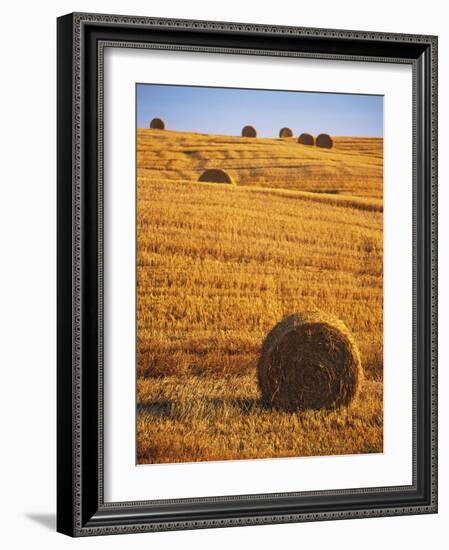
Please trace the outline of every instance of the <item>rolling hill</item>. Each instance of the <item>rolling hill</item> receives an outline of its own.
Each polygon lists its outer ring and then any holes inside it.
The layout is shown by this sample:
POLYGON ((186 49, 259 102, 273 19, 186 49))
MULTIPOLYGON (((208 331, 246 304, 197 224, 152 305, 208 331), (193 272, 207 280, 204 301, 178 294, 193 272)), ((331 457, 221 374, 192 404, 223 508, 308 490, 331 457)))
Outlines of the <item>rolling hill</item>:
POLYGON ((334 139, 335 147, 329 150, 298 144, 295 138, 257 139, 141 129, 137 130, 137 435, 138 463, 146 463, 381 452, 383 436, 382 386, 383 280, 383 147, 381 139, 343 137, 334 139), (255 373, 261 343, 272 326, 292 312, 318 308, 338 316, 352 330, 360 349, 366 380, 360 397, 348 410, 328 412, 319 411, 291 414, 266 409, 260 405, 255 373), (209 168, 220 168, 231 174, 235 185, 197 182, 202 172, 209 168))

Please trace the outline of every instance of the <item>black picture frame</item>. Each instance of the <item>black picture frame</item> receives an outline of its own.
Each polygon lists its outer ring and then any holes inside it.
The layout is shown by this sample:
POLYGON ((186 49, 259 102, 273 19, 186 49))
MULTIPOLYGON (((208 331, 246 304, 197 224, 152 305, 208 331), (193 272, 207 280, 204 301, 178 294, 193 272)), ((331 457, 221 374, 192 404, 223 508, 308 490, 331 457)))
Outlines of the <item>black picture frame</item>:
POLYGON ((72 536, 79 536, 353 518, 429 513, 437 513, 437 37, 433 36, 257 25, 249 24, 76 13, 58 17, 57 100, 58 121, 57 282, 58 319, 57 446, 57 531, 72 536), (222 497, 154 501, 131 502, 105 503, 103 496, 102 459, 103 394, 102 333, 102 123, 100 110, 102 95, 102 47, 103 43, 157 45, 169 49, 217 51, 224 48, 227 54, 250 53, 254 55, 293 55, 329 59, 408 63, 413 67, 413 191, 413 345, 413 482, 410 486, 222 497))

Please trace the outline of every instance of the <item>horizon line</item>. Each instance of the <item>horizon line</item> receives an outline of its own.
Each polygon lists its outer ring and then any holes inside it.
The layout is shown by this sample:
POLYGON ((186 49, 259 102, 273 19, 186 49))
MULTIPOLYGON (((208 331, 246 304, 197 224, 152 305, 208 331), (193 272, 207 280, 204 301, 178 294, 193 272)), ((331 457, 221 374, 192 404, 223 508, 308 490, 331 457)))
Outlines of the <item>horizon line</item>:
MULTIPOLYGON (((278 135, 269 136, 265 135, 258 135, 254 138, 246 137, 244 138, 248 140, 257 139, 279 139, 286 140, 298 137, 303 133, 308 133, 315 137, 321 134, 327 134, 334 138, 360 138, 383 139, 385 138, 383 136, 368 134, 334 134, 326 132, 315 133, 307 132, 301 132, 289 137, 282 138, 278 135)), ((136 126, 136 130, 147 130, 159 132, 167 132, 188 133, 204 135, 214 135, 228 137, 245 137, 240 134, 230 134, 207 132, 192 130, 182 130, 171 128, 157 129, 146 126, 136 126)))

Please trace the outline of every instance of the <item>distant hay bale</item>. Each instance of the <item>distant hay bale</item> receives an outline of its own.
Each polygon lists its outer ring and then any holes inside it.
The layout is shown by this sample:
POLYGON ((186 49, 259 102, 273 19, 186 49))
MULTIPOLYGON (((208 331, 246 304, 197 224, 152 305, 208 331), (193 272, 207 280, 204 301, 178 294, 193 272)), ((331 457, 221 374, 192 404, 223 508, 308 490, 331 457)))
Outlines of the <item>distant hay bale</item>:
POLYGON ((221 183, 232 184, 234 183, 232 177, 223 170, 219 169, 208 169, 203 172, 200 176, 198 181, 204 182, 221 183))
POLYGON ((298 141, 298 143, 306 145, 314 145, 314 138, 311 134, 307 133, 303 133, 299 136, 298 141))
POLYGON ((327 148, 329 149, 333 147, 333 142, 331 138, 328 134, 319 134, 316 140, 316 144, 318 147, 327 148))
POLYGON ((255 128, 253 126, 247 125, 248 126, 244 126, 242 130, 242 137, 249 137, 253 138, 257 137, 257 132, 255 128))
POLYGON ((159 118, 154 118, 151 120, 150 127, 152 129, 164 130, 165 128, 165 124, 163 120, 159 118))
POLYGON ((281 128, 279 135, 280 138, 285 138, 292 137, 293 135, 293 133, 291 129, 287 127, 281 128))
POLYGON ((347 405, 352 401, 358 392, 363 375, 359 352, 352 335, 343 322, 332 316, 316 311, 294 314, 285 318, 271 330, 264 341, 258 365, 258 382, 264 403, 273 407, 290 412, 322 408, 329 409, 347 405))

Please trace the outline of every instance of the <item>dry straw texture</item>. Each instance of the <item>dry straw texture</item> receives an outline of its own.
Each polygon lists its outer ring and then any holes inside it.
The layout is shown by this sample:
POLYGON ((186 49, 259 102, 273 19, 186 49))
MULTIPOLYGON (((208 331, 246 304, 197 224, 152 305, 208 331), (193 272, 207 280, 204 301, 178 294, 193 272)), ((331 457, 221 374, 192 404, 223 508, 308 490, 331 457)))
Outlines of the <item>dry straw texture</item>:
POLYGON ((313 311, 289 316, 275 326, 264 341, 258 367, 258 379, 263 401, 267 404, 279 409, 292 412, 310 409, 335 408, 349 404, 357 394, 362 377, 360 355, 352 335, 342 321, 323 312, 313 311))
POLYGON ((382 138, 334 137, 334 148, 299 147, 296 139, 249 138, 144 129, 137 129, 137 404, 137 460, 138 464, 308 456, 383 452, 383 307, 383 179, 382 138), (292 413, 262 405, 256 374, 262 343, 275 323, 296 311, 327 310, 343 321, 354 335, 363 360, 364 379, 359 396, 349 407, 292 413), (198 176, 208 167, 225 170, 239 185, 198 183, 198 176))
MULTIPOLYGON (((231 174, 239 186, 288 190, 296 192, 332 193, 347 197, 373 199, 382 207, 383 171, 382 138, 335 137, 331 157, 328 150, 317 147, 301 147, 299 153, 297 140, 264 138, 251 139, 242 137, 179 132, 170 130, 160 131, 145 129, 137 129, 138 177, 153 182, 161 180, 180 183, 197 182, 199 174, 209 167, 219 168, 231 174)), ((200 186, 196 186, 196 192, 200 193, 200 186)))
POLYGON ((248 125, 242 128, 242 137, 249 137, 253 138, 257 137, 257 132, 255 128, 252 126, 248 125))
POLYGON ((234 184, 232 177, 228 173, 223 170, 219 169, 207 169, 200 175, 199 180, 201 182, 224 183, 229 184, 234 184))
POLYGON ((284 138, 293 137, 293 133, 291 129, 287 127, 285 127, 280 130, 279 135, 280 138, 284 138))
POLYGON ((299 143, 306 145, 314 145, 314 138, 311 134, 307 133, 303 133, 299 136, 298 140, 298 144, 299 143))
POLYGON ((150 127, 152 129, 164 130, 165 128, 165 124, 163 120, 159 118, 154 118, 151 120, 150 127))
POLYGON ((318 147, 331 149, 333 146, 333 141, 331 137, 327 134, 319 134, 317 138, 316 139, 316 144, 318 147))

